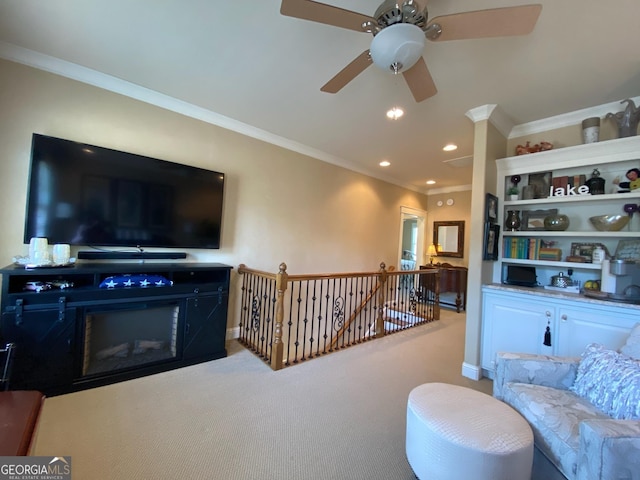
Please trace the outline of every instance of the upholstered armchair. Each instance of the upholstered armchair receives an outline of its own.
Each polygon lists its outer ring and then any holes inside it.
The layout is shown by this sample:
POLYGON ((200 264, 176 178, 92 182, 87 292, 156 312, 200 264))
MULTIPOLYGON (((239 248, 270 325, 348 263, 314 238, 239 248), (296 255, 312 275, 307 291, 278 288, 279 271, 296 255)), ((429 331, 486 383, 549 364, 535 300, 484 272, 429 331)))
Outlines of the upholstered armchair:
MULTIPOLYGON (((564 477, 570 480, 640 480, 640 361, 629 356, 593 345, 579 358, 507 353, 498 352, 493 392, 495 397, 510 405, 528 421, 533 429, 536 454, 543 454, 564 477)), ((633 329, 640 333, 640 323, 633 329)), ((533 480, 537 480, 534 467, 533 480)))

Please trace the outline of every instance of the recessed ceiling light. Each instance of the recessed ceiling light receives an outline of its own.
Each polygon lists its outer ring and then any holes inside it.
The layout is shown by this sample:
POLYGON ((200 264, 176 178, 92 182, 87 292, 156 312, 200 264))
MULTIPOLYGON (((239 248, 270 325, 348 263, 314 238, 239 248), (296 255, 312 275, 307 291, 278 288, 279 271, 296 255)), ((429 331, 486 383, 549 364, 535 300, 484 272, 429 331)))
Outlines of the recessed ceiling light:
POLYGON ((457 149, 458 148, 457 145, 453 144, 448 144, 443 147, 444 152, 445 151, 453 151, 457 149))
POLYGON ((429 180, 425 182, 427 183, 425 184, 432 185, 436 183, 436 181, 434 180, 429 180))
POLYGON ((386 161, 382 161, 378 164, 382 167, 385 167, 390 166, 391 163, 390 162, 385 160, 386 161))
POLYGON ((398 119, 403 116, 404 112, 401 108, 397 107, 393 107, 393 108, 389 110, 386 114, 389 119, 397 120, 398 119))

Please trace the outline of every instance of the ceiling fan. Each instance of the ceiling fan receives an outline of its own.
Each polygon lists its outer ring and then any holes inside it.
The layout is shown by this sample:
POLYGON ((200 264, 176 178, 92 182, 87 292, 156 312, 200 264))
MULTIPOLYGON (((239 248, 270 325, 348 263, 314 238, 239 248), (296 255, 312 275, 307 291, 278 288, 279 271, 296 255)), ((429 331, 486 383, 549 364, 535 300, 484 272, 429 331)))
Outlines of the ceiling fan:
POLYGON ((436 94, 437 89, 422 55, 426 39, 440 41, 506 36, 526 35, 532 31, 543 7, 538 4, 473 11, 441 16, 429 20, 425 3, 412 0, 397 1, 393 0, 384 0, 372 17, 367 15, 310 0, 282 0, 280 14, 361 32, 370 33, 374 36, 369 49, 363 52, 323 86, 321 92, 337 93, 372 63, 396 74, 401 72, 416 101, 420 102, 436 94))

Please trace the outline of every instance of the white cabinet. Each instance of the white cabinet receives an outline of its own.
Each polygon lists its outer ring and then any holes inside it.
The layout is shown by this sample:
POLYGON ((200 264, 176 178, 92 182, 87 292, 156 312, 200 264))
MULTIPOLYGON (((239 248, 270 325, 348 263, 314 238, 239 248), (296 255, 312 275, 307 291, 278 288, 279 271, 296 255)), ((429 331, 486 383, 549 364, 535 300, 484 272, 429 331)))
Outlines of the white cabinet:
POLYGON ((618 349, 624 342, 634 324, 640 321, 640 306, 620 304, 545 291, 498 285, 485 285, 483 289, 482 341, 481 352, 481 363, 483 374, 493 379, 496 352, 501 351, 569 356, 579 356, 589 343, 599 343, 613 349, 618 349), (547 325, 549 328, 550 346, 544 344, 544 337, 547 325))
POLYGON ((588 344, 596 342, 601 344, 608 348, 617 350, 624 344, 630 329, 640 318, 640 312, 631 312, 619 307, 614 308, 591 304, 584 306, 578 306, 573 304, 567 307, 563 306, 558 309, 557 336, 557 348, 555 353, 562 356, 580 356, 588 344))
POLYGON ((495 370, 495 354, 499 351, 507 351, 523 353, 552 354, 552 347, 543 345, 547 325, 550 327, 550 333, 553 339, 552 322, 555 317, 555 309, 538 301, 534 298, 529 300, 521 294, 502 291, 490 291, 484 290, 483 297, 482 368, 491 371, 495 370))
POLYGON ((550 277, 570 268, 579 274, 578 280, 596 279, 600 278, 600 268, 598 264, 567 262, 566 258, 572 255, 572 245, 602 243, 613 256, 620 240, 637 239, 640 235, 637 226, 640 214, 636 214, 629 226, 618 232, 600 232, 588 221, 591 216, 607 214, 624 214, 623 205, 627 203, 640 204, 640 189, 625 193, 616 193, 615 177, 625 181, 625 174, 630 168, 640 168, 640 136, 636 136, 563 148, 526 155, 497 159, 497 181, 500 206, 498 220, 502 227, 500 236, 499 259, 495 265, 493 281, 499 284, 504 278, 505 266, 511 264, 535 266, 541 283, 547 284, 550 277), (505 200, 507 188, 512 186, 512 176, 520 176, 519 191, 529 184, 551 184, 554 178, 566 178, 578 182, 579 175, 584 175, 588 180, 596 167, 605 181, 605 193, 598 195, 549 195, 549 191, 539 190, 541 198, 522 200, 505 200), (570 225, 566 231, 547 231, 541 224, 547 210, 553 209, 569 217, 570 225), (504 223, 507 210, 517 210, 523 223, 517 231, 504 231, 504 223), (537 249, 542 241, 562 251, 560 260, 539 258, 537 249), (533 246, 528 251, 524 245, 533 246))

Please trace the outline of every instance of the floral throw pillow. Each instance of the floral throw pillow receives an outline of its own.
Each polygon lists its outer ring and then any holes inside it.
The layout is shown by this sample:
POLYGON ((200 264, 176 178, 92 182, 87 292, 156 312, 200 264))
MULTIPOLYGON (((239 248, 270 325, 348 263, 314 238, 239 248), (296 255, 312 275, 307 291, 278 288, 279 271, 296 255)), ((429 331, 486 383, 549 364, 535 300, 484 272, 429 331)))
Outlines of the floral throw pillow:
POLYGON ((625 345, 619 351, 624 354, 637 360, 640 360, 640 322, 635 324, 631 331, 629 336, 626 341, 625 345))
POLYGON ((640 361, 618 352, 610 350, 598 344, 590 344, 582 355, 579 365, 576 378, 571 390, 613 418, 618 419, 640 419, 640 361))

